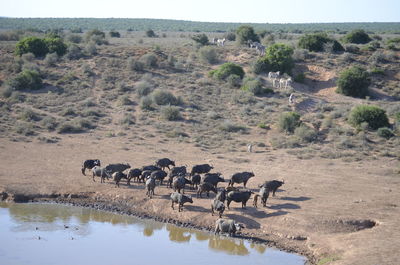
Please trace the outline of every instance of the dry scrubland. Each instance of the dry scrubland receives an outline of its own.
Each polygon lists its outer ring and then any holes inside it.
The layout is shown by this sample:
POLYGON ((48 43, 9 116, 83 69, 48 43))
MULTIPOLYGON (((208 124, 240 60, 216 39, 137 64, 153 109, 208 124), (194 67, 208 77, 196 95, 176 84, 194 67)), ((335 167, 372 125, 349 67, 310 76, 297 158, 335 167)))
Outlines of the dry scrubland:
MULTIPOLYGON (((84 54, 76 57, 53 59, 37 59, 27 55, 18 58, 13 55, 16 41, 0 41, 0 79, 3 85, 0 101, 0 160, 0 190, 9 195, 23 194, 38 198, 65 196, 93 203, 107 203, 120 207, 125 211, 177 220, 197 226, 211 227, 216 219, 209 214, 209 199, 197 199, 180 214, 169 208, 168 194, 170 190, 164 187, 156 187, 156 197, 151 200, 144 197, 143 187, 135 183, 130 188, 123 184, 118 190, 111 182, 106 184, 94 183, 79 172, 84 159, 98 158, 105 164, 117 162, 128 162, 134 167, 152 164, 157 158, 170 157, 179 165, 210 163, 227 179, 233 172, 253 170, 256 176, 247 185, 256 192, 257 185, 272 179, 285 179, 285 184, 275 198, 269 198, 267 208, 248 207, 244 211, 235 203, 225 215, 246 224, 246 235, 267 239, 282 248, 293 250, 307 255, 314 264, 394 264, 398 262, 397 252, 400 247, 399 210, 399 140, 395 115, 400 112, 398 98, 400 94, 399 52, 381 48, 372 51, 364 45, 356 45, 361 51, 354 53, 310 52, 296 48, 294 55, 295 63, 293 78, 303 72, 306 78, 301 82, 295 82, 289 90, 273 89, 273 93, 255 95, 232 85, 209 77, 208 72, 229 61, 243 66, 247 77, 260 78, 264 88, 273 88, 265 74, 256 75, 252 73, 252 65, 258 57, 255 50, 228 41, 225 47, 212 47, 216 53, 213 63, 189 37, 196 33, 161 33, 155 38, 146 38, 144 32, 123 32, 121 38, 107 38, 108 45, 79 44, 84 54), (378 105, 386 111, 396 136, 387 139, 379 136, 376 131, 361 128, 355 129, 346 121, 350 110, 360 104, 378 105), (351 65, 361 65, 371 71, 371 95, 366 99, 357 99, 335 93, 338 72, 351 65), (32 91, 8 91, 5 84, 22 69, 37 69, 43 77, 44 89, 32 91), (281 112, 296 111, 306 128, 287 134, 279 130, 278 123, 281 112), (296 104, 292 106, 288 104, 289 93, 296 93, 296 104), (246 152, 248 143, 253 144, 253 153, 246 152)), ((300 35, 276 34, 264 39, 264 43, 281 42, 295 45, 300 35)), ((208 33, 209 38, 223 35, 208 33)))

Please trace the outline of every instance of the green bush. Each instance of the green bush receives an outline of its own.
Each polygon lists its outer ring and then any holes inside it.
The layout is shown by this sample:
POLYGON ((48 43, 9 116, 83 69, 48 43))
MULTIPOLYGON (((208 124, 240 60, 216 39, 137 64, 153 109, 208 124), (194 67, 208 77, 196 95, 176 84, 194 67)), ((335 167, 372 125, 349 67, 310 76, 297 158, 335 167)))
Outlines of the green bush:
POLYGON ((217 52, 215 48, 210 46, 204 46, 199 49, 199 57, 204 61, 210 64, 214 64, 218 62, 218 57, 217 52))
POLYGON ((162 106, 161 109, 161 115, 162 119, 170 121, 174 121, 181 120, 182 118, 179 108, 175 106, 171 106, 167 105, 169 106, 162 106))
POLYGON ((146 36, 150 38, 156 37, 156 36, 155 32, 151 29, 148 29, 146 32, 146 36))
POLYGON ((117 31, 111 31, 109 32, 110 36, 110 37, 119 38, 121 37, 120 33, 117 31))
POLYGON ((394 136, 394 135, 393 131, 390 128, 384 127, 380 128, 377 131, 378 136, 383 137, 381 138, 389 139, 394 136))
POLYGON ((208 35, 202 34, 197 34, 192 37, 193 40, 201 45, 207 45, 209 41, 208 37, 206 36, 208 35))
POLYGON ((362 123, 367 123, 369 128, 375 130, 382 127, 389 127, 389 122, 385 110, 382 109, 376 106, 366 105, 358 105, 352 109, 350 113, 348 118, 348 122, 352 125, 357 128, 361 128, 362 123))
POLYGON ((350 43, 360 44, 364 44, 369 42, 372 40, 369 36, 364 30, 360 29, 356 29, 347 34, 344 38, 344 41, 350 43))
MULTIPOLYGON (((289 46, 285 44, 273 44, 266 49, 266 54, 256 62, 257 68, 256 66, 258 72, 262 72, 279 71, 282 73, 286 73, 290 74, 292 69, 294 66, 294 62, 292 57, 294 49, 289 46)), ((256 70, 254 66, 252 70, 256 70)))
POLYGON ((260 42, 258 41, 260 41, 258 36, 254 31, 253 27, 244 25, 241 25, 236 31, 236 40, 241 44, 247 44, 248 40, 260 42))
POLYGON ((236 64, 232 63, 225 63, 222 65, 217 69, 210 72, 210 75, 215 78, 221 80, 225 80, 228 76, 232 75, 236 75, 240 77, 241 79, 243 78, 245 74, 243 68, 240 66, 236 64))
POLYGON ((341 72, 337 81, 337 88, 336 92, 348 96, 364 98, 369 94, 368 88, 371 82, 369 74, 366 70, 362 68, 357 66, 352 67, 347 69, 341 72))
POLYGON ((40 57, 44 56, 49 52, 48 47, 44 39, 43 39, 36 37, 26 37, 18 42, 16 45, 15 53, 20 56, 23 54, 28 53, 33 53, 36 57, 40 57))
POLYGON ((264 89, 263 84, 260 79, 246 78, 243 82, 241 89, 245 91, 248 91, 255 95, 260 95, 264 93, 264 89))
POLYGON ((308 51, 320 52, 324 50, 326 44, 331 44, 332 46, 332 51, 335 52, 344 51, 343 47, 340 43, 333 39, 329 38, 327 34, 325 33, 316 33, 312 34, 307 34, 301 37, 298 44, 299 47, 305 49, 310 50, 308 51))
POLYGON ((159 89, 158 89, 151 93, 152 101, 158 105, 180 105, 181 101, 181 100, 175 97, 171 92, 159 89))
POLYGON ((278 127, 280 131, 283 131, 287 133, 293 133, 295 130, 301 123, 299 114, 295 112, 285 112, 280 115, 278 123, 278 127))
POLYGON ((44 40, 48 49, 48 53, 57 53, 58 56, 63 56, 67 51, 67 45, 65 44, 61 38, 45 38, 44 40))
POLYGON ((15 90, 34 90, 41 89, 43 84, 42 79, 39 73, 35 71, 29 70, 25 70, 21 72, 14 78, 9 82, 9 86, 15 90))

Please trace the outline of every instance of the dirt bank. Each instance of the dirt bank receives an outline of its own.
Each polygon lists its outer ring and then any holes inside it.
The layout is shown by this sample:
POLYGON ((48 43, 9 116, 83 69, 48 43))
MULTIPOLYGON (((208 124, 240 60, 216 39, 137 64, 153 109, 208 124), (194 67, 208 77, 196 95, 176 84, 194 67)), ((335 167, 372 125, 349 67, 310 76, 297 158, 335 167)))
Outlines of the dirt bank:
MULTIPOLYGON (((285 184, 275 197, 269 199, 266 208, 253 208, 249 202, 247 209, 241 209, 239 204, 231 203, 231 210, 225 211, 225 217, 232 218, 245 224, 244 236, 258 238, 276 247, 306 255, 314 263, 330 262, 334 264, 397 264, 397 251, 400 247, 400 217, 398 203, 400 196, 399 188, 400 180, 396 172, 397 160, 385 157, 370 158, 366 161, 352 162, 323 159, 301 160, 289 155, 283 150, 257 150, 253 153, 239 152, 219 154, 206 153, 184 143, 158 143, 154 141, 117 138, 105 138, 100 140, 94 134, 64 136, 57 144, 43 144, 35 141, 28 143, 0 139, 0 199, 20 201, 53 201, 63 203, 68 203, 120 212, 198 228, 211 229, 217 217, 210 214, 210 198, 194 198, 194 203, 186 206, 183 212, 179 213, 170 207, 169 195, 171 190, 165 187, 156 187, 156 196, 151 200, 145 197, 143 184, 134 183, 129 187, 123 183, 119 189, 111 182, 102 185, 99 180, 93 182, 90 176, 83 176, 80 171, 83 160, 90 158, 98 158, 105 164, 116 162, 128 162, 134 167, 152 164, 157 158, 166 157, 172 158, 180 165, 191 165, 207 162, 213 164, 216 172, 220 172, 228 179, 233 172, 248 170, 253 171, 257 176, 249 181, 248 187, 256 190, 257 185, 271 179, 285 179, 285 184)), ((195 192, 187 189, 186 193, 195 197, 195 192)))

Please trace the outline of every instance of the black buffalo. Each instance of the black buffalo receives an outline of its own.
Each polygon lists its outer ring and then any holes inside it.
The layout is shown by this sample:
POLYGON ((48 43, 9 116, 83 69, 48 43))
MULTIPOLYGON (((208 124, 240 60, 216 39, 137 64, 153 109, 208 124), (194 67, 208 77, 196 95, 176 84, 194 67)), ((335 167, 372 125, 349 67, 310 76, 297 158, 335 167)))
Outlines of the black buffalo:
POLYGON ((211 165, 207 164, 200 164, 202 165, 197 165, 193 166, 192 171, 191 169, 191 174, 189 175, 193 176, 195 174, 201 174, 210 172, 211 168, 212 170, 213 168, 211 165))
POLYGON ((82 166, 82 169, 81 170, 83 175, 86 175, 85 172, 86 169, 91 169, 96 166, 101 166, 100 160, 98 159, 92 159, 88 160, 85 160, 82 166))

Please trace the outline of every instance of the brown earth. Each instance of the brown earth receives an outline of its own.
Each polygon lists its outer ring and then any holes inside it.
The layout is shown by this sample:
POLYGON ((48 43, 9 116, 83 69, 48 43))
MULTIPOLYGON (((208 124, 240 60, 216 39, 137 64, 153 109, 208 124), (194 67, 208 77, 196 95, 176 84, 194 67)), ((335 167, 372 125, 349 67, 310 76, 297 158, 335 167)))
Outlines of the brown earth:
MULTIPOLYGON (((398 164, 397 159, 381 157, 364 162, 354 162, 350 163, 322 159, 300 160, 280 150, 258 151, 257 146, 252 154, 244 151, 239 153, 211 154, 187 144, 174 142, 157 143, 157 141, 134 139, 110 138, 99 141, 95 133, 63 136, 57 144, 43 144, 36 142, 13 142, 4 139, 0 139, 0 192, 3 192, 3 199, 16 200, 32 199, 46 198, 55 201, 72 201, 93 204, 107 204, 115 206, 122 211, 156 217, 160 220, 168 221, 175 220, 199 227, 211 228, 217 218, 210 215, 210 198, 194 198, 194 203, 187 205, 182 213, 171 209, 168 195, 172 191, 164 186, 156 188, 156 196, 152 199, 146 199, 143 184, 134 183, 129 187, 123 183, 119 189, 110 181, 102 185, 98 178, 94 183, 90 176, 83 176, 80 171, 82 162, 89 158, 99 158, 103 163, 128 162, 134 167, 151 164, 158 158, 167 157, 175 159, 178 165, 192 165, 200 163, 210 163, 228 179, 233 172, 252 170, 257 176, 249 181, 248 186, 255 190, 260 183, 273 179, 284 179, 285 183, 276 196, 269 199, 266 208, 253 208, 250 200, 247 209, 241 209, 239 204, 231 203, 231 209, 225 212, 224 217, 232 218, 245 224, 244 234, 251 237, 259 237, 280 248, 297 252, 308 256, 312 263, 332 262, 332 264, 397 264, 398 260, 397 252, 400 247, 399 206, 400 194, 399 190, 400 180, 395 169, 398 164), (247 163, 235 163, 239 158, 247 163)), ((195 192, 187 189, 186 193, 195 196, 195 192)))

